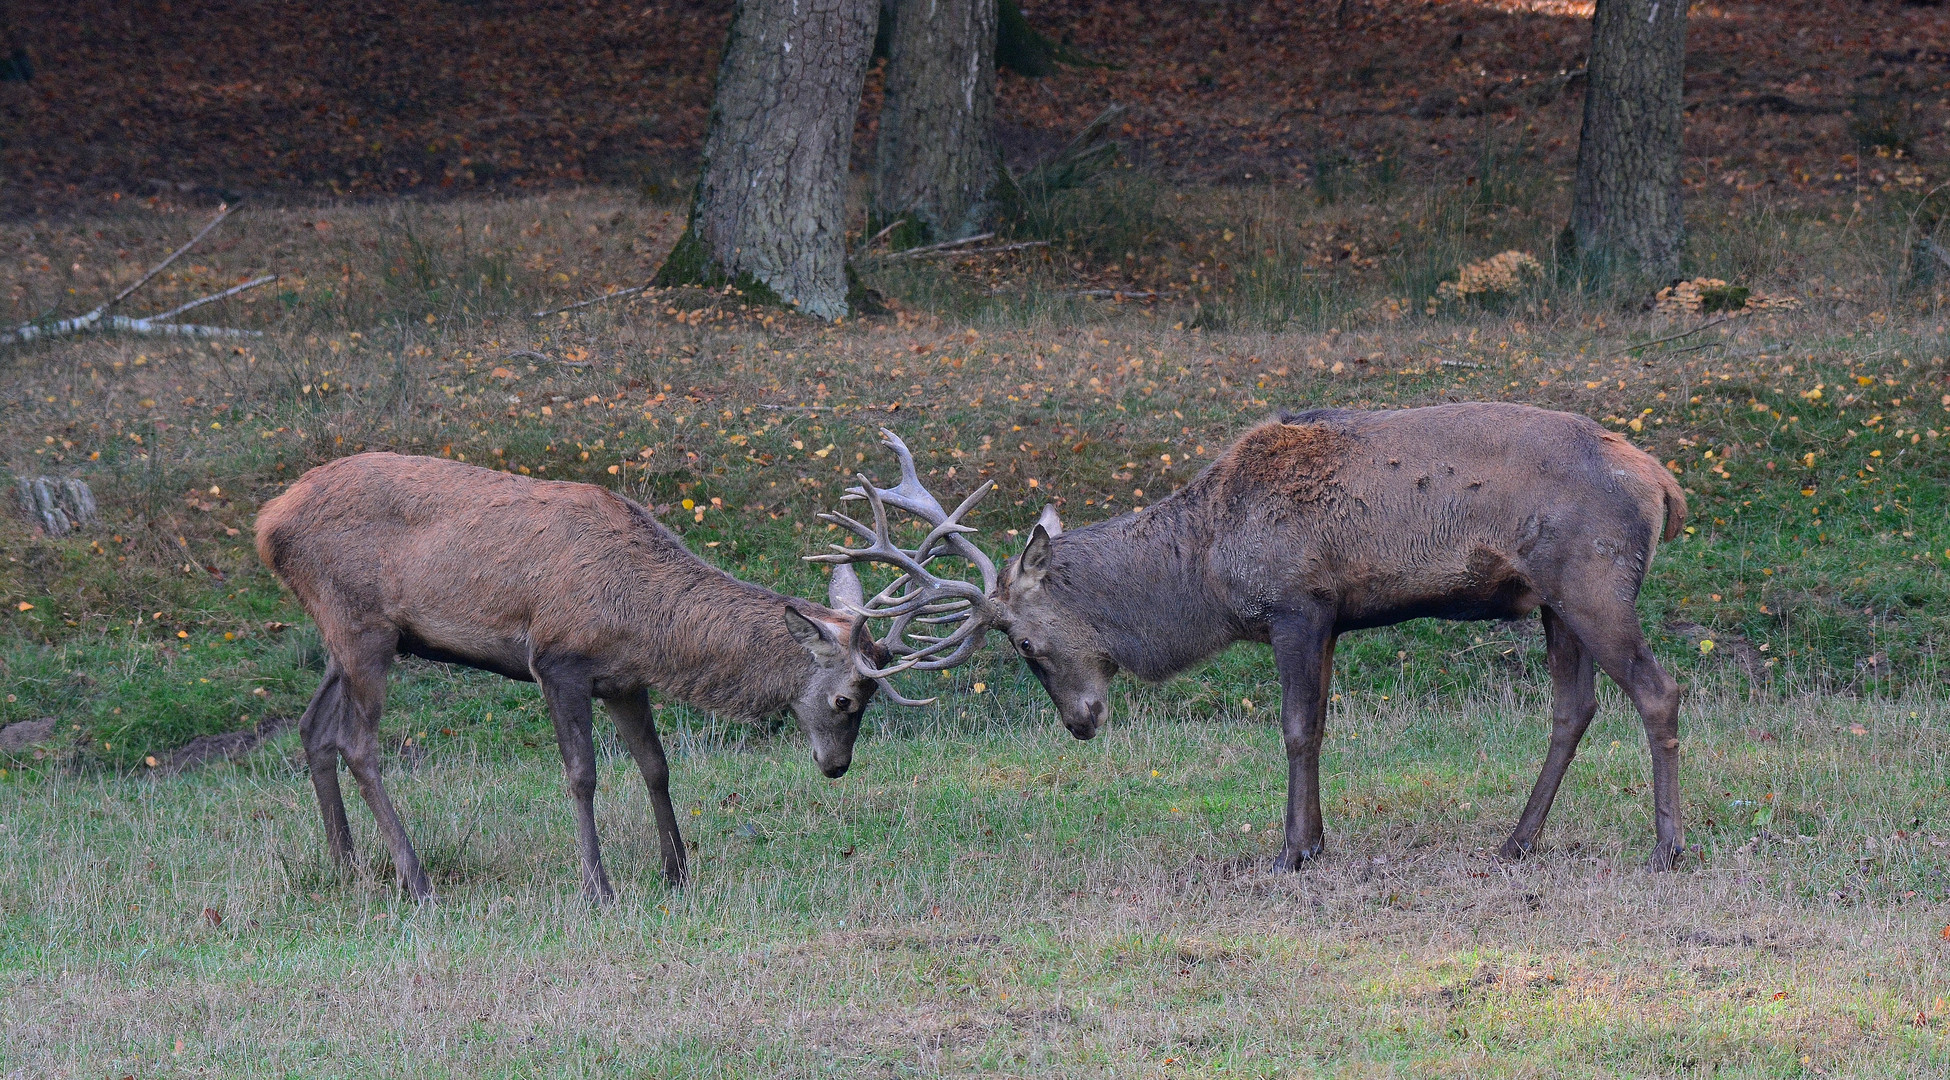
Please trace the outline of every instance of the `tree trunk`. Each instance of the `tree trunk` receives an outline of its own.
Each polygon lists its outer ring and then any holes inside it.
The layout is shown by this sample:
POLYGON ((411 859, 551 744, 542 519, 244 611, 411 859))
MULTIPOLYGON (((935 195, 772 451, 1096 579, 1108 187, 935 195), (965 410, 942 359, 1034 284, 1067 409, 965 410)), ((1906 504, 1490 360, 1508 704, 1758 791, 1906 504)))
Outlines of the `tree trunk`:
POLYGON ((844 226, 851 141, 879 10, 877 0, 738 0, 722 63, 688 227, 658 273, 656 284, 735 285, 764 299, 777 299, 825 320, 843 317, 848 311, 844 226))
POLYGON ((906 218, 912 225, 902 238, 911 244, 964 238, 979 231, 991 209, 989 199, 998 169, 998 154, 993 134, 997 0, 897 0, 884 104, 880 119, 873 190, 873 218, 876 225, 906 218))
POLYGON ((1683 235, 1679 175, 1683 130, 1683 82, 1687 0, 1598 0, 1593 22, 1584 113, 1571 218, 1566 237, 1577 258, 1591 269, 1635 271, 1660 282, 1678 274, 1683 235))

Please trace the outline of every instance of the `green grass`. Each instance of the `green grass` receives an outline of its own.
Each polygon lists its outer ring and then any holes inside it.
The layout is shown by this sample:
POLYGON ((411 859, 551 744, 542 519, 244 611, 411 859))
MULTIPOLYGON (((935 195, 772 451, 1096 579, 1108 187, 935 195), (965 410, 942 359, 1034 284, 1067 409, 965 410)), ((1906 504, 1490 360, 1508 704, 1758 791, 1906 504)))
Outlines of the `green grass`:
MULTIPOLYGON (((837 1075, 987 1072, 1127 1075, 1166 1067, 1196 1076, 1451 1074, 1502 1076, 1683 1072, 1736 1076, 1913 1074, 1945 1067, 1942 922, 1946 710, 1938 700, 1760 702, 1712 691, 1689 702, 1686 789, 1701 859, 1668 878, 1635 869, 1650 834, 1638 726, 1610 696, 1561 797, 1543 858, 1513 867, 1489 861, 1542 757, 1545 705, 1528 683, 1439 698, 1347 700, 1335 707, 1324 774, 1331 854, 1302 875, 1267 875, 1282 795, 1277 736, 1263 706, 1195 715, 1178 692, 1131 690, 1112 728, 1089 745, 1063 738, 1026 681, 1011 678, 936 715, 868 733, 856 771, 837 783, 816 777, 801 739, 675 718, 675 797, 694 849, 695 884, 674 894, 661 883, 644 793, 625 757, 607 746, 597 806, 620 903, 592 913, 578 897, 568 809, 554 755, 454 718, 451 676, 428 670, 408 675, 387 732, 462 723, 390 780, 442 898, 428 909, 401 901, 366 815, 357 813, 361 875, 342 880, 324 866, 315 812, 289 736, 242 763, 176 779, 104 771, 0 783, 0 985, 11 1005, 0 1065, 24 1075, 837 1075), (1753 804, 1772 808, 1771 841, 1754 844, 1753 804)), ((531 708, 511 730, 547 737, 531 708)), ((1238 659, 1245 682, 1266 673, 1238 659)))

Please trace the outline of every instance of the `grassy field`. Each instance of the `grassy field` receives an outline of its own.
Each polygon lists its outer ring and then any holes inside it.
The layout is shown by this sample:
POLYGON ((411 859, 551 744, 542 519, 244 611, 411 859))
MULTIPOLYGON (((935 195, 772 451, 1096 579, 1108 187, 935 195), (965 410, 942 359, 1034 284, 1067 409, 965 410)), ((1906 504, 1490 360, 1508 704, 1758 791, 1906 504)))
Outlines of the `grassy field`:
MULTIPOLYGON (((392 781, 443 898, 427 909, 401 899, 369 828, 362 875, 343 881, 324 868, 315 813, 289 739, 241 763, 169 780, 98 771, 0 787, 7 875, 0 897, 0 967, 8 992, 5 1075, 767 1076, 959 1073, 1086 1075, 1911 1075, 1950 1068, 1941 939, 1947 710, 1938 699, 1753 701, 1720 692, 1693 696, 1686 791, 1701 859, 1669 877, 1637 869, 1650 828, 1637 723, 1609 701, 1559 804, 1546 857, 1516 866, 1489 859, 1533 778, 1544 740, 1543 703, 1528 686, 1337 706, 1325 772, 1332 855, 1301 875, 1269 875, 1281 797, 1278 739, 1263 717, 1236 707, 1202 718, 1163 691, 1132 691, 1119 723, 1087 747, 1021 718, 1043 711, 1034 686, 1011 680, 950 720, 882 725, 845 781, 817 779, 800 740, 706 725, 679 728, 676 791, 696 853, 694 886, 673 894, 661 884, 646 800, 625 755, 609 752, 598 803, 622 900, 598 913, 581 901, 559 766, 543 753, 508 755, 468 732, 442 740, 392 781)), ((471 681, 429 670, 409 677, 396 724, 452 723, 445 694, 471 681)))
MULTIPOLYGON (((1022 228, 1056 243, 1000 257, 873 262, 863 272, 885 310, 835 328, 688 289, 528 317, 647 277, 679 224, 674 210, 605 191, 496 202, 248 209, 142 296, 159 308, 262 272, 284 279, 199 316, 268 333, 215 345, 105 336, 13 349, 0 358, 0 476, 82 476, 98 493, 106 521, 60 541, 0 514, 0 724, 56 718, 60 738, 0 760, 0 1075, 485 1075, 1752 1075, 1950 1073, 1944 636, 1950 621, 1945 289, 1905 255, 1928 208, 1900 191, 1864 191, 1837 205, 1698 204, 1692 268, 1800 304, 1736 318, 1653 311, 1556 268, 1524 295, 1460 306, 1435 293, 1459 264, 1514 247, 1547 258, 1563 192, 1523 169, 1520 146, 1452 185, 1354 165, 1312 189, 1170 190, 1133 172, 1050 198, 1022 228), (943 691, 932 709, 875 707, 852 774, 818 779, 796 730, 663 708, 696 881, 679 894, 661 885, 641 785, 609 742, 598 804, 621 902, 593 913, 580 900, 559 762, 534 688, 418 663, 401 665, 384 731, 398 769, 390 781, 443 900, 426 910, 403 903, 361 806, 359 874, 328 873, 310 791, 287 731, 236 760, 177 770, 171 757, 196 737, 276 726, 302 709, 323 665, 314 632, 250 551, 254 509, 308 466, 384 446, 614 487, 650 505, 702 555, 766 585, 819 596, 817 512, 862 468, 886 475, 876 429, 898 428, 944 494, 995 478, 979 540, 1006 556, 1047 499, 1075 523, 1141 506, 1177 486, 1247 426, 1281 406, 1405 406, 1454 399, 1513 399, 1590 414, 1668 461, 1693 502, 1688 534, 1662 548, 1640 608, 1656 651, 1687 685, 1683 787, 1695 860, 1668 877, 1637 870, 1651 835, 1641 730, 1611 689, 1533 861, 1491 861, 1543 759, 1548 711, 1536 624, 1418 624, 1353 636, 1340 649, 1325 782, 1329 856, 1300 875, 1267 875, 1284 787, 1270 662, 1248 647, 1161 688, 1121 684, 1110 729, 1087 745, 1064 736, 1040 690, 1001 652, 908 690, 943 691)), ((12 224, 0 231, 0 285, 16 321, 87 310, 196 228, 205 213, 152 200, 115 216, 12 224)))

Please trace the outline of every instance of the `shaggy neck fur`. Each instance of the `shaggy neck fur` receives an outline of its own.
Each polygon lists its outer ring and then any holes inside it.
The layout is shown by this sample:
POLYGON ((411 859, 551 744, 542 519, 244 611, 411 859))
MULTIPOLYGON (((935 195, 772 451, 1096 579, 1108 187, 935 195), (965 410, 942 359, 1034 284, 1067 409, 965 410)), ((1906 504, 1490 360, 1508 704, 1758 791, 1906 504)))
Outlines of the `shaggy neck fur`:
POLYGON ((723 715, 758 717, 776 713, 791 705, 812 675, 812 657, 791 635, 783 618, 789 604, 814 619, 827 612, 818 604, 786 597, 730 576, 696 557, 669 531, 644 512, 632 537, 632 553, 649 556, 629 598, 636 624, 633 668, 645 681, 676 700, 723 715))
POLYGON ((1112 659, 1139 678, 1156 681, 1186 669, 1238 640, 1240 627, 1211 582, 1209 560, 1212 539, 1207 512, 1180 492, 1137 514, 1118 517, 1064 533, 1052 540, 1052 564, 1042 586, 1096 627, 1112 659))

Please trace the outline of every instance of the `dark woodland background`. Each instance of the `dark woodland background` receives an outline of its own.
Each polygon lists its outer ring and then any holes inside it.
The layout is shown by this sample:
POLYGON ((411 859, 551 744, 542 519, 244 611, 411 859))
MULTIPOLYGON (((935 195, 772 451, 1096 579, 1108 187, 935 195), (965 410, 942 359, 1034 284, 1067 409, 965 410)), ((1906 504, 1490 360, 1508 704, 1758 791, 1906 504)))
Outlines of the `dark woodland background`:
MULTIPOLYGON (((687 193, 731 6, 728 2, 567 3, 544 0, 357 0, 337 4, 31 2, 10 4, 12 45, 31 62, 32 79, 0 82, 0 212, 16 217, 167 194, 358 198, 405 193, 429 197, 586 184, 628 185, 676 202, 687 193)), ((1032 26, 1090 60, 1037 79, 1003 71, 999 109, 1004 149, 1017 168, 1051 151, 1112 102, 1129 107, 1121 136, 1126 160, 1170 180, 1233 184, 1307 178, 1379 160, 1388 168, 1467 174, 1486 128, 1519 124, 1524 137, 1567 171, 1574 157, 1590 5, 1562 0, 1315 0, 1284 3, 1044 0, 1026 10, 1032 26)), ((1901 159, 1942 149, 1950 88, 1950 7, 1879 0, 1694 3, 1687 53, 1687 185, 1798 192, 1901 183, 1901 159)), ((869 80, 857 147, 870 148, 879 68, 869 80)))

